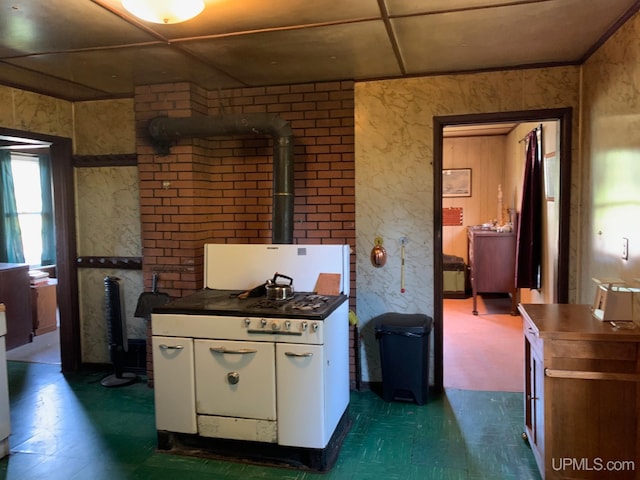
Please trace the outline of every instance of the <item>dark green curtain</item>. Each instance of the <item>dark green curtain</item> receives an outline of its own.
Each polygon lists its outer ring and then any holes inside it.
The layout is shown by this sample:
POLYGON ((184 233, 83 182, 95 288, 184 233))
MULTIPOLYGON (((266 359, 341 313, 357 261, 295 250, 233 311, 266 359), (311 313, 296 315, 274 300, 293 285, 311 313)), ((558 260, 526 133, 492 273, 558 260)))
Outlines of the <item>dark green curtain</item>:
POLYGON ((12 171, 11 166, 11 156, 9 150, 0 150, 0 185, 2 189, 0 197, 0 237, 2 240, 0 243, 0 262, 13 263, 24 263, 25 260, 23 251, 20 226, 16 204, 12 171))
POLYGON ((42 208, 42 250, 41 265, 54 265, 56 261, 55 244, 55 225, 52 196, 52 186, 51 163, 49 152, 39 154, 40 180, 41 186, 42 208))

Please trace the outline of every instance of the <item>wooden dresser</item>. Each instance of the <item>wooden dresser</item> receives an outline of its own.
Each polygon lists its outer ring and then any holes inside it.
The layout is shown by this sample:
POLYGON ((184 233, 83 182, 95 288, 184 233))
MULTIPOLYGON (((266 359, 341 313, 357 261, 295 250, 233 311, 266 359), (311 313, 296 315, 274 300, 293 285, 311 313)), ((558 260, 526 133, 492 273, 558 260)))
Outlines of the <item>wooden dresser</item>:
POLYGON ((20 264, 0 263, 0 303, 4 303, 6 310, 7 328, 6 345, 7 351, 32 341, 33 328, 31 298, 30 280, 28 272, 30 267, 26 264, 20 264))
POLYGON ((508 233, 500 233, 493 231, 468 228, 468 252, 473 300, 473 314, 477 316, 477 293, 509 293, 512 299, 511 314, 516 316, 518 299, 515 281, 516 234, 512 232, 508 233))
POLYGON ((640 480, 640 326, 630 330, 614 328, 610 323, 592 319, 590 305, 560 305, 526 304, 519 307, 524 323, 525 363, 525 431, 543 479, 549 480, 562 479, 640 480))

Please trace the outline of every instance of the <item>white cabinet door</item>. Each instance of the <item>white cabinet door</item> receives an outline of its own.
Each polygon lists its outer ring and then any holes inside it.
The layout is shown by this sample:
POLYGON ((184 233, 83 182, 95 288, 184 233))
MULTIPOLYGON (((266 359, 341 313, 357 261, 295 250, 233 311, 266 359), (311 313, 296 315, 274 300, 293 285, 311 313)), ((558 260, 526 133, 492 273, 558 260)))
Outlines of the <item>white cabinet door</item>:
POLYGON ((324 448, 330 437, 325 430, 326 417, 325 406, 325 394, 324 357, 323 346, 317 345, 306 345, 279 343, 276 347, 278 411, 278 444, 283 445, 313 448, 324 448))
POLYGON ((269 420, 276 420, 275 365, 274 343, 266 342, 195 340, 196 388, 196 401, 198 414, 269 420))
POLYGON ((152 336, 156 424, 157 430, 186 433, 197 433, 195 405, 194 368, 193 339, 188 338, 152 336))

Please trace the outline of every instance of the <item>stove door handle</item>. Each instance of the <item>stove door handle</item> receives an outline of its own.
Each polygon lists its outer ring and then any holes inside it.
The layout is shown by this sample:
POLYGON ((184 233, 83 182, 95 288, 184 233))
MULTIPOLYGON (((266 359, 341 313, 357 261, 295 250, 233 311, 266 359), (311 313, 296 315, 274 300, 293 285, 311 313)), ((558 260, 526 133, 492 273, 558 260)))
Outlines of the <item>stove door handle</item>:
POLYGON ((210 351, 212 352, 226 354, 248 354, 255 353, 258 351, 255 349, 243 349, 229 350, 224 347, 210 347, 210 351))
POLYGON ((285 352, 285 356, 294 357, 309 357, 313 356, 313 353, 311 352, 300 353, 294 352, 285 352))
POLYGON ((181 345, 170 346, 165 344, 161 344, 160 346, 159 344, 159 348, 163 350, 182 350, 184 347, 181 345))

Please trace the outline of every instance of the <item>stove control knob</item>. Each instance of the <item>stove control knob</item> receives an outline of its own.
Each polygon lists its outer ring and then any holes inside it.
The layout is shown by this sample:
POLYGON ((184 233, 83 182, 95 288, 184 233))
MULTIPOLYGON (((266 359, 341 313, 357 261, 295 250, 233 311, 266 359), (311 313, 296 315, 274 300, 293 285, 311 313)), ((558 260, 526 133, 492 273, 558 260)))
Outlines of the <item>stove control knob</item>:
POLYGON ((271 324, 271 329, 275 331, 278 330, 280 330, 280 323, 276 321, 272 321, 271 324))
POLYGON ((317 332, 319 327, 318 323, 316 322, 315 321, 312 325, 312 330, 315 332, 317 332))
POLYGON ((303 321, 301 325, 301 329, 306 332, 308 325, 306 321, 303 321))
POLYGON ((244 321, 245 326, 248 327, 250 326, 251 322, 250 318, 245 318, 244 321))
POLYGON ((260 322, 261 326, 264 327, 266 326, 267 322, 268 321, 264 318, 262 318, 260 322))
POLYGON ((239 373, 237 372, 229 372, 227 375, 227 379, 229 384, 234 385, 238 383, 240 379, 239 377, 239 373))
POLYGON ((290 330, 291 326, 291 321, 287 320, 286 322, 285 320, 285 326, 286 330, 290 330))

